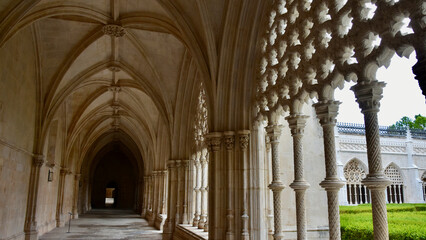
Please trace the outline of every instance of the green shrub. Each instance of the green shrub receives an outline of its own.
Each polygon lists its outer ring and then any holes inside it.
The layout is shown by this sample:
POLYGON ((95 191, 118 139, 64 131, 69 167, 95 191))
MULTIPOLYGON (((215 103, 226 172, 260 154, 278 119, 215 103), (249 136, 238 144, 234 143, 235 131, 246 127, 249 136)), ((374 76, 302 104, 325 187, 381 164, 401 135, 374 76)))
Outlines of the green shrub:
MULTIPOLYGON (((426 240, 426 204, 387 204, 388 214, 389 238, 392 240, 426 240)), ((371 204, 364 204, 366 205, 352 206, 340 206, 341 218, 341 227, 342 239, 349 239, 347 240, 355 239, 359 240, 366 239, 373 239, 373 229, 371 209, 371 204)))

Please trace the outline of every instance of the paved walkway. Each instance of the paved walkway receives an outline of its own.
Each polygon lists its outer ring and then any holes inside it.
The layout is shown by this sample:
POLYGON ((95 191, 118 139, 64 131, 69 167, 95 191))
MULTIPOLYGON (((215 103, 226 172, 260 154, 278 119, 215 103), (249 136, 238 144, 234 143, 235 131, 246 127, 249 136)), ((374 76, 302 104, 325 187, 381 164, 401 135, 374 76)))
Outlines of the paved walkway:
POLYGON ((80 218, 71 221, 71 229, 70 233, 67 233, 68 229, 68 224, 65 227, 57 228, 41 236, 39 240, 45 240, 72 239, 76 240, 81 239, 89 239, 98 240, 102 239, 106 240, 119 239, 126 239, 131 240, 140 239, 161 240, 162 236, 160 231, 148 225, 147 221, 131 211, 119 210, 111 210, 93 210, 86 214, 79 216, 80 218))

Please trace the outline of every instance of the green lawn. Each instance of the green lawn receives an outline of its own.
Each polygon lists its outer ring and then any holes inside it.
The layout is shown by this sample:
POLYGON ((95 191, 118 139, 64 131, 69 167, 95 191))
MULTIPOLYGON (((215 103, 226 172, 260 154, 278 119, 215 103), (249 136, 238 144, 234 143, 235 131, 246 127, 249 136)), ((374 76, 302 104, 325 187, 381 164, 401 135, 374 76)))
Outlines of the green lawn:
MULTIPOLYGON (((389 235, 391 239, 419 239, 426 240, 426 204, 387 204, 388 213, 389 235)), ((373 230, 371 208, 371 204, 364 204, 366 205, 352 206, 340 206, 340 215, 341 221, 342 239, 355 239, 359 240, 364 239, 373 239, 373 230)))

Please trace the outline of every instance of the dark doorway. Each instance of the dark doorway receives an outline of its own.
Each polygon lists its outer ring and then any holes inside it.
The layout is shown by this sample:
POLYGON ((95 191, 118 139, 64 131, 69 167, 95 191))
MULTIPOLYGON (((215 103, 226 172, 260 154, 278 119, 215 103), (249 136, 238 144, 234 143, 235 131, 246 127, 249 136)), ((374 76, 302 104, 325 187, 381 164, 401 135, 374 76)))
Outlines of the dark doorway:
POLYGON ((103 158, 96 164, 92 180, 93 181, 91 197, 92 208, 106 208, 129 209, 133 209, 135 205, 135 197, 137 178, 134 172, 134 168, 127 156, 118 148, 112 150, 103 156, 103 158))

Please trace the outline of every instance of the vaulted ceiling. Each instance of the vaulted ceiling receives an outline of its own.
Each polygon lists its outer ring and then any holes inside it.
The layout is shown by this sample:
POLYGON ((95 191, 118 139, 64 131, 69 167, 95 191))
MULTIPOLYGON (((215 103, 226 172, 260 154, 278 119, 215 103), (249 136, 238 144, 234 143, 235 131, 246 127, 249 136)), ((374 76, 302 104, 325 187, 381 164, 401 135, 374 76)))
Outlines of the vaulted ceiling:
POLYGON ((0 5, 0 47, 5 48, 12 47, 18 38, 31 38, 34 46, 37 72, 38 94, 40 105, 40 135, 43 140, 48 134, 50 123, 55 119, 62 119, 66 134, 65 139, 68 155, 77 150, 81 156, 76 156, 80 160, 92 150, 103 148, 95 144, 105 145, 114 140, 126 141, 132 139, 144 158, 153 160, 150 168, 159 168, 155 164, 156 158, 166 159, 172 155, 178 156, 187 154, 188 147, 170 144, 176 136, 186 144, 191 134, 182 138, 182 133, 191 133, 190 114, 194 110, 199 92, 200 81, 204 82, 207 96, 212 103, 216 96, 217 75, 219 52, 227 19, 233 6, 226 0, 205 1, 189 0, 174 1, 160 0, 71 0, 55 1, 51 0, 31 1, 1 0, 0 5), (111 139, 103 142, 100 138, 111 139))

